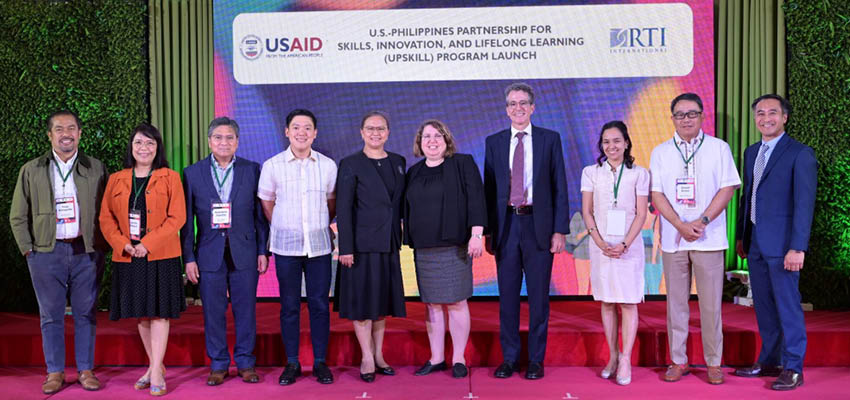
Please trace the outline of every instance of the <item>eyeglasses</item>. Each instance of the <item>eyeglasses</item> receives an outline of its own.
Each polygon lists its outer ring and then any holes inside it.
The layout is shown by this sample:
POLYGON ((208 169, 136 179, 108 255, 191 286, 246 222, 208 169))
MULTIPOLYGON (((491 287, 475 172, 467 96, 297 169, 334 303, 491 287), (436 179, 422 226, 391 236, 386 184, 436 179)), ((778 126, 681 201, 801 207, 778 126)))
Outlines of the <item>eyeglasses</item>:
POLYGON ((138 148, 144 147, 149 148, 155 148, 156 146, 156 142, 154 141, 145 141, 137 140, 132 142, 133 147, 138 148))
POLYGON ((700 111, 690 111, 686 113, 681 112, 673 113, 672 117, 677 120, 682 120, 686 117, 689 119, 694 119, 700 116, 703 113, 700 111))
POLYGON ((363 129, 370 133, 381 133, 385 132, 389 129, 388 128, 384 126, 367 126, 363 128, 363 129))
POLYGON ((506 104, 508 108, 515 108, 519 107, 526 108, 531 105, 531 102, 523 100, 518 102, 514 101, 509 102, 506 104))

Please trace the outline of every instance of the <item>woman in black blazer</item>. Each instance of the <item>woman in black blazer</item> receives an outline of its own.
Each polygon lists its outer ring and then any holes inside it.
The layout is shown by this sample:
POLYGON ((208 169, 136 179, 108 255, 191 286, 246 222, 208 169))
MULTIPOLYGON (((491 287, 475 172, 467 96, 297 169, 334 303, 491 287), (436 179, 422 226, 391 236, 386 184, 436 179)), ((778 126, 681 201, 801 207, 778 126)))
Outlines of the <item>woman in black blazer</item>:
POLYGON ((354 329, 363 354, 360 369, 360 378, 367 382, 374 381, 376 372, 386 375, 394 375, 395 371, 385 363, 382 352, 382 345, 385 326, 384 316, 406 317, 404 294, 399 254, 401 243, 401 216, 405 182, 406 161, 402 156, 383 150, 389 134, 388 116, 380 112, 370 112, 362 119, 360 132, 364 142, 363 150, 340 160, 337 181, 337 221, 339 249, 339 263, 346 268, 338 268, 335 307, 342 318, 353 320, 354 329))
POLYGON ((427 304, 426 323, 432 358, 414 374, 423 375, 447 369, 445 358, 445 319, 443 305, 447 308, 453 347, 452 377, 462 378, 468 375, 464 354, 470 330, 470 318, 467 300, 473 293, 472 258, 480 256, 483 252, 482 233, 487 219, 481 175, 473 158, 466 154, 456 154, 455 142, 449 129, 441 121, 432 119, 424 122, 418 129, 414 143, 414 155, 426 158, 411 167, 407 174, 404 216, 404 242, 414 249, 417 281, 421 300, 427 304))

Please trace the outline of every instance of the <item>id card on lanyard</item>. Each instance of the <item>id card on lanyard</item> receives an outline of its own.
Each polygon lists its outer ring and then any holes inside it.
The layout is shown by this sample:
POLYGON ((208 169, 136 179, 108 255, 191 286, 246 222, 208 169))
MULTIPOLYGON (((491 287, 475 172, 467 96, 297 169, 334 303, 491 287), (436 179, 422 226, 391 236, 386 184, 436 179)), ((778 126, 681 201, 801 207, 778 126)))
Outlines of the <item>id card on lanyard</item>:
POLYGON ((212 229, 225 229, 231 227, 231 204, 228 202, 213 202, 211 208, 212 212, 211 225, 212 229))
POLYGON ((694 209, 697 207, 696 200, 696 180, 695 173, 691 167, 691 163, 695 163, 695 155, 701 147, 705 139, 704 134, 699 143, 699 144, 687 158, 679 146, 676 139, 674 137, 674 144, 679 152, 684 164, 684 176, 676 179, 676 202, 684 206, 689 209, 694 209))
POLYGON ((129 220, 130 240, 141 240, 141 235, 142 229, 141 222, 141 218, 143 210, 139 210, 137 207, 138 196, 143 192, 151 175, 152 170, 148 174, 143 184, 137 189, 135 187, 135 171, 133 171, 132 184, 133 206, 129 213, 129 220))
POLYGON ((614 184, 613 191, 614 198, 613 205, 607 210, 606 223, 606 234, 612 236, 624 236, 626 233, 626 210, 618 208, 618 197, 620 184, 625 166, 624 164, 621 164, 619 174, 614 184))
POLYGON ((75 206, 74 197, 61 197, 55 199, 55 209, 56 213, 57 223, 61 224, 68 223, 72 223, 76 221, 76 210, 75 206))

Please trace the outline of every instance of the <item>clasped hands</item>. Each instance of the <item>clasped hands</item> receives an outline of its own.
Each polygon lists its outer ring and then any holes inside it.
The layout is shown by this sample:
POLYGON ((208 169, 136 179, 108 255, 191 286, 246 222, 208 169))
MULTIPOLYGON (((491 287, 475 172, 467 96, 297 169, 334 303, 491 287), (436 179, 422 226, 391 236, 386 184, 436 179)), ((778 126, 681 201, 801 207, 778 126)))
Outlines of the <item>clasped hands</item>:
POLYGON ((680 221, 675 227, 679 234, 677 237, 677 243, 682 239, 688 242, 693 242, 700 238, 703 234, 706 226, 701 220, 698 219, 693 221, 689 222, 680 221))
POLYGON ((134 246, 128 242, 124 247, 124 251, 132 257, 141 258, 145 257, 148 253, 148 251, 142 243, 138 243, 138 244, 134 246))
POLYGON ((597 243, 597 248, 598 246, 606 257, 618 259, 629 250, 624 243, 619 243, 614 245, 604 242, 600 243, 597 243))

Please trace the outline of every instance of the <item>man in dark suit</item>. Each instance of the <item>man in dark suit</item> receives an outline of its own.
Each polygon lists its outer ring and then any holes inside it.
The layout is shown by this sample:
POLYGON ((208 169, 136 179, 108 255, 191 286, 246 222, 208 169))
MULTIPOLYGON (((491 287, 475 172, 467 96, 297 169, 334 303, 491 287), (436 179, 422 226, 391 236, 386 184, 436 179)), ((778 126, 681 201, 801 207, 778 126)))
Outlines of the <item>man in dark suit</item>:
POLYGON ((268 265, 266 247, 269 226, 256 194, 260 172, 259 164, 234 156, 238 146, 239 128, 235 121, 226 117, 213 119, 208 128, 208 142, 212 155, 184 169, 184 186, 187 220, 181 231, 182 253, 188 279, 194 283, 200 283, 200 293, 203 305, 205 334, 207 354, 211 360, 211 370, 206 383, 211 386, 220 385, 227 375, 231 361, 226 338, 226 315, 229 292, 235 325, 236 339, 233 357, 237 365, 238 374, 244 382, 256 383, 260 380, 255 370, 256 312, 256 293, 259 275, 265 272, 268 265))
POLYGON ((535 109, 533 90, 528 84, 514 83, 505 88, 506 112, 511 121, 511 127, 487 137, 484 173, 485 196, 487 205, 489 233, 486 242, 488 249, 496 257, 500 307, 500 339, 503 355, 503 362, 494 373, 497 378, 507 378, 519 369, 518 361, 521 349, 519 330, 520 296, 523 276, 525 272, 530 317, 528 339, 529 364, 526 373, 526 379, 538 379, 544 376, 543 364, 546 346, 549 314, 549 289, 554 254, 565 251, 565 236, 569 231, 569 216, 565 170, 560 137, 557 132, 531 125, 530 118, 535 109))
POLYGON ((747 377, 779 376, 772 386, 773 390, 791 390, 803 384, 802 366, 807 343, 803 312, 800 303, 799 278, 808 244, 816 194, 817 180, 817 162, 812 148, 797 141, 786 134, 785 127, 790 111, 790 104, 779 95, 769 94, 758 98, 751 104, 756 125, 763 139, 745 149, 744 188, 740 201, 736 231, 737 238, 736 249, 739 256, 748 259, 750 281, 762 345, 757 363, 751 367, 736 369, 735 375, 747 377))

